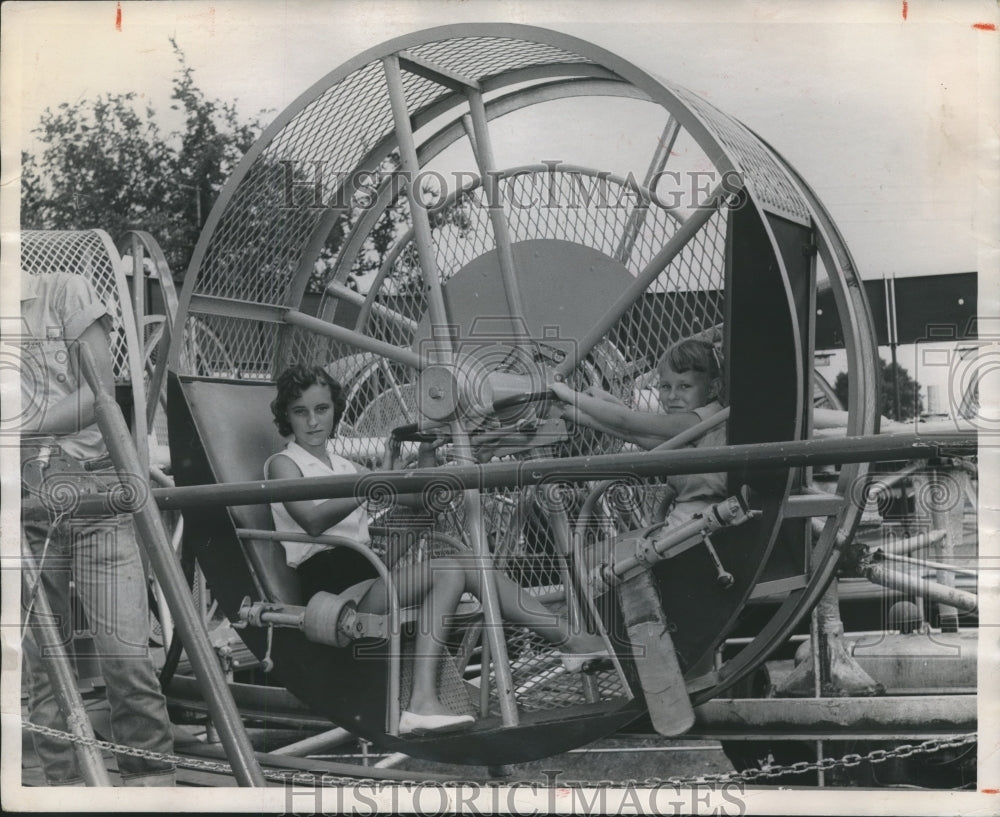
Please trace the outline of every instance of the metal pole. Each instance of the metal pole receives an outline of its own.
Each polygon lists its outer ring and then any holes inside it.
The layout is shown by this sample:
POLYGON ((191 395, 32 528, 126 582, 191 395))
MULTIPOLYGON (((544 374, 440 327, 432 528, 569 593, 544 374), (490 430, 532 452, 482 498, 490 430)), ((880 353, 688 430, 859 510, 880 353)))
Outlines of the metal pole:
MULTIPOLYGON (((637 478, 723 471, 750 471, 803 466, 939 456, 942 448, 970 448, 976 445, 976 436, 928 437, 915 434, 903 434, 772 442, 663 451, 652 451, 478 464, 457 465, 447 470, 455 489, 470 488, 522 487, 544 482, 556 477, 568 482, 592 481, 595 474, 627 472, 637 478)), ((221 505, 244 505, 297 500, 354 496, 357 475, 289 479, 153 489, 152 495, 162 510, 221 505)), ((437 469, 425 469, 380 473, 379 478, 399 494, 419 493, 428 482, 439 477, 437 469)), ((99 497, 81 497, 79 512, 107 513, 107 499, 99 497)), ((41 506, 36 500, 25 501, 24 507, 41 506)))
POLYGON ((372 352, 418 370, 422 368, 421 357, 409 349, 401 347, 363 335, 358 332, 300 312, 296 310, 288 310, 282 316, 285 323, 303 328, 318 334, 346 343, 364 351, 372 352))
MULTIPOLYGON (((371 302, 371 311, 411 334, 415 332, 418 326, 418 322, 378 302, 371 302)), ((333 297, 359 307, 363 307, 369 302, 367 297, 337 282, 333 281, 326 285, 326 291, 333 297)))
POLYGON ((21 574, 23 599, 34 597, 28 622, 41 661, 45 663, 52 687, 53 694, 64 716, 69 733, 82 741, 73 743, 80 770, 87 786, 111 787, 102 755, 94 743, 82 743, 96 739, 68 659, 67 646, 56 632, 58 619, 51 610, 34 557, 22 532, 22 553, 21 574))
POLYGON ((931 600, 969 612, 978 610, 978 595, 931 581, 925 581, 878 564, 870 564, 860 570, 858 574, 877 584, 905 592, 928 596, 931 600))
POLYGON ((894 420, 902 421, 899 385, 899 372, 897 354, 898 337, 896 323, 896 311, 894 277, 888 281, 887 305, 889 340, 892 366, 894 410, 894 420))
POLYGON ((347 741, 354 737, 352 733, 340 727, 335 728, 281 747, 270 751, 273 755, 287 755, 299 757, 320 753, 324 751, 347 741))
MULTIPOLYGON (((933 528, 945 530, 945 534, 938 543, 935 549, 937 559, 941 562, 950 562, 954 559, 955 548, 961 544, 964 510, 964 494, 959 488, 958 481, 965 478, 964 473, 958 472, 956 477, 935 468, 932 473, 932 480, 946 499, 950 498, 949 484, 954 487, 955 503, 947 507, 940 507, 940 503, 934 503, 931 511, 933 528)), ((945 632, 957 632, 959 627, 957 610, 953 606, 941 603, 938 608, 940 629, 945 632)), ((956 575, 949 569, 937 569, 937 581, 942 585, 954 587, 956 575)))
MULTIPOLYGON (((133 289, 133 315, 138 343, 137 355, 138 370, 131 373, 134 402, 132 417, 136 449, 143 475, 149 472, 148 442, 147 405, 144 401, 148 399, 149 404, 155 405, 159 394, 144 395, 144 371, 146 352, 146 311, 145 307, 146 295, 145 278, 143 266, 143 253, 138 237, 133 234, 131 242, 133 289)), ((127 298, 128 292, 122 293, 122 298, 127 298)))
POLYGON ((697 233, 718 211, 718 205, 725 198, 728 192, 721 183, 712 192, 707 201, 682 223, 664 246, 650 261, 586 336, 576 345, 563 361, 555 367, 555 374, 564 377, 571 373, 616 323, 635 303, 650 285, 685 247, 697 233))
MULTIPOLYGON (((427 294, 428 307, 432 323, 431 336, 435 337, 434 328, 444 329, 449 325, 428 213, 412 183, 419 173, 420 168, 403 86, 398 55, 390 55, 382 61, 403 168, 411 180, 407 187, 415 238, 427 294)), ((469 532, 480 573, 480 600, 483 610, 486 636, 489 640, 494 661, 494 674, 503 724, 507 726, 518 725, 518 715, 494 576, 492 570, 492 559, 482 524, 480 494, 474 485, 469 485, 463 496, 469 532)), ((461 420, 457 418, 450 423, 455 457, 461 462, 475 463, 468 435, 461 420)), ((431 351, 431 355, 439 358, 438 362, 453 366, 455 353, 447 333, 431 351)))
POLYGON ((489 215, 493 230, 501 277, 515 336, 520 340, 525 340, 523 320, 525 314, 521 297, 508 225, 504 215, 486 113, 481 93, 477 89, 467 88, 466 95, 469 107, 468 119, 463 118, 482 181, 482 185, 487 198, 489 215))
POLYGON ((189 658, 202 683, 211 718, 221 737, 238 783, 244 786, 266 786, 265 780, 218 662, 175 555, 155 504, 151 499, 147 474, 141 469, 136 451, 117 403, 102 387, 90 349, 82 342, 80 348, 81 369, 94 395, 94 411, 96 420, 123 485, 138 488, 133 515, 139 541, 147 555, 169 605, 189 658))
MULTIPOLYGON (((662 172, 666 165, 680 130, 680 122, 670 115, 656 146, 642 185, 655 194, 652 184, 657 175, 662 172)), ((630 213, 614 257, 627 266, 637 237, 647 217, 649 207, 637 204, 630 213)))

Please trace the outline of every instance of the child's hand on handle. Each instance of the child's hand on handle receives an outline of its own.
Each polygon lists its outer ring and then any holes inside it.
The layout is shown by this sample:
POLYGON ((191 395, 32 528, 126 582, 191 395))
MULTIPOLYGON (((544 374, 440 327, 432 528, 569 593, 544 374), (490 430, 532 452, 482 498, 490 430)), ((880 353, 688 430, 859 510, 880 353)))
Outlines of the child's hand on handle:
POLYGON ((563 402, 571 404, 575 402, 577 393, 563 382, 559 381, 551 381, 548 386, 549 389, 557 399, 563 402))
POLYGON ((446 437, 438 436, 433 440, 419 443, 416 459, 416 463, 418 468, 434 467, 438 465, 438 449, 448 441, 446 437))
POLYGON ((579 421, 579 412, 577 408, 579 393, 568 386, 563 382, 557 381, 552 381, 549 385, 550 390, 557 400, 558 400, 564 405, 556 406, 560 417, 565 420, 575 423, 579 421))

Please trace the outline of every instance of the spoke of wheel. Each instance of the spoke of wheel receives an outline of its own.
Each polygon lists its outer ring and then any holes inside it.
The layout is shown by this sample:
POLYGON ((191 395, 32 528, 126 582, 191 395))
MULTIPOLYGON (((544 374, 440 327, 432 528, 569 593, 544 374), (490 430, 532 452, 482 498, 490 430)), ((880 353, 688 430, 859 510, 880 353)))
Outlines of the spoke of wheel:
POLYGON ((518 342, 527 342, 524 312, 513 254, 509 227, 503 209, 492 146, 482 94, 477 90, 469 88, 466 92, 469 108, 469 115, 463 121, 478 167, 487 201, 490 220, 493 231, 503 285, 514 334, 518 342))
POLYGON ((348 328, 337 325, 325 320, 304 314, 296 310, 287 310, 282 317, 285 322, 337 340, 364 351, 372 352, 418 370, 422 368, 421 356, 409 349, 393 345, 348 328))
MULTIPOLYGON (((643 186, 653 192, 654 179, 664 170, 680 130, 680 122, 670 115, 658 142, 643 182, 643 186)), ((630 213, 615 256, 626 266, 634 248, 635 241, 646 219, 648 212, 648 206, 637 203, 630 213)))
POLYGON ((402 393, 399 384, 390 368, 384 358, 379 358, 378 366, 383 373, 389 384, 390 389, 395 397, 404 415, 409 423, 413 423, 416 419, 408 406, 402 393))
MULTIPOLYGON (((518 715, 491 560, 482 520, 480 494, 476 488, 463 492, 468 528, 480 570, 481 602, 484 615, 485 633, 493 659, 495 680, 502 721, 505 726, 517 726, 518 715)), ((447 333, 437 338, 435 328, 447 329, 448 318, 443 296, 428 212, 412 183, 406 186, 422 273, 427 289, 428 307, 431 319, 431 337, 437 341, 430 350, 431 362, 454 364, 454 350, 447 333)), ((410 180, 416 179, 420 169, 405 97, 398 56, 390 55, 382 61, 399 147, 402 166, 410 180)), ((468 435, 461 420, 456 418, 450 424, 455 456, 460 462, 475 463, 468 435)), ((488 674, 484 665, 483 676, 488 674)))
POLYGON ((732 190, 727 191, 721 182, 713 190, 706 202, 693 212, 678 228, 674 234, 588 333, 555 368, 555 375, 565 377, 572 372, 643 294, 646 290, 718 211, 718 207, 732 190))
MULTIPOLYGON (((371 311, 412 335, 416 331, 417 325, 416 321, 383 304, 373 300, 371 307, 371 311)), ((338 299, 363 308, 369 299, 365 296, 337 282, 332 282, 326 285, 326 290, 329 294, 338 299)), ((373 292, 371 296, 374 300, 376 293, 373 292)))

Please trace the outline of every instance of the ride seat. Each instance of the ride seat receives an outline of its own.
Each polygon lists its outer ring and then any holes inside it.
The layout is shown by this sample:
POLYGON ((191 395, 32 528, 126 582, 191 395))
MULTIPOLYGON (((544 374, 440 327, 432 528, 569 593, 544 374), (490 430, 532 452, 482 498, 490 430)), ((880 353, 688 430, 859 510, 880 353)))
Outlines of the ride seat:
MULTIPOLYGON (((171 453, 178 485, 263 481, 263 464, 271 454, 283 448, 285 443, 271 420, 270 404, 276 393, 272 381, 242 381, 211 379, 188 376, 173 376, 171 383, 180 386, 188 412, 187 423, 178 423, 179 407, 171 403, 171 445, 179 449, 171 453)), ((263 600, 288 604, 305 604, 298 575, 286 562, 284 548, 280 543, 268 540, 237 539, 237 528, 273 530, 273 521, 268 504, 253 505, 235 505, 215 510, 209 522, 198 519, 191 524, 186 523, 186 535, 201 541, 210 540, 212 549, 227 548, 233 554, 242 553, 253 574, 263 600)), ((429 531, 426 523, 417 525, 403 513, 403 518, 380 526, 370 526, 375 553, 382 549, 414 559, 419 549, 414 547, 429 531)), ((447 536, 432 533, 431 552, 444 553, 463 548, 461 542, 446 542, 447 536)), ((423 559, 434 554, 427 551, 423 559)))
MULTIPOLYGON (((263 466, 267 457, 284 446, 284 441, 271 420, 270 404, 276 394, 273 382, 226 381, 184 377, 181 381, 188 407, 215 483, 259 481, 263 479, 263 466)), ((245 539, 241 545, 266 600, 291 604, 304 604, 298 575, 286 564, 284 549, 278 542, 245 539)), ((236 528, 273 530, 273 522, 268 504, 228 506, 228 514, 235 532, 236 528)))

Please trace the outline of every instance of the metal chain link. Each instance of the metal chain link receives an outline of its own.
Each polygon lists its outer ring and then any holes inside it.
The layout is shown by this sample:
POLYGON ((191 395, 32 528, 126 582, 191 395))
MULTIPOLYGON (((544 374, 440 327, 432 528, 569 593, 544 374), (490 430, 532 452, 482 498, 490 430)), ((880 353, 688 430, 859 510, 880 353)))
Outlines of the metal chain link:
MULTIPOLYGON (((741 772, 714 773, 684 777, 646 778, 641 784, 652 786, 667 784, 674 786, 712 783, 751 782, 760 779, 770 779, 787 774, 798 774, 810 771, 828 771, 840 767, 854 768, 864 762, 881 763, 891 759, 911 757, 916 754, 927 754, 974 743, 977 739, 977 732, 926 740, 917 745, 904 744, 892 749, 875 749, 864 755, 850 753, 838 759, 824 758, 814 761, 801 761, 786 765, 771 765, 758 769, 747 769, 741 772)), ((177 766, 231 775, 233 770, 228 763, 180 756, 172 754, 134 748, 106 741, 69 734, 53 728, 22 721, 23 728, 50 737, 130 756, 173 763, 177 766)), ((319 782, 324 785, 337 784, 386 784, 385 780, 356 777, 334 777, 301 771, 285 772, 263 769, 264 778, 281 782, 319 782)), ((419 785, 420 781, 399 780, 391 782, 400 785, 419 785)), ((449 783, 435 783, 442 786, 463 786, 465 781, 457 780, 449 783)), ((627 784, 601 780, 602 784, 610 783, 613 788, 627 784)))
POLYGON ((827 771, 840 767, 855 767, 864 762, 881 763, 896 758, 904 758, 919 754, 932 753, 951 748, 956 748, 976 742, 978 733, 968 733, 960 735, 926 740, 917 745, 904 744, 892 749, 876 749, 863 756, 856 753, 850 753, 839 759, 823 758, 816 761, 801 761, 786 765, 771 765, 758 769, 747 769, 741 772, 716 773, 688 777, 648 778, 643 782, 651 784, 673 784, 747 782, 778 777, 787 774, 797 774, 812 771, 827 771))
MULTIPOLYGON (((102 750, 139 758, 172 763, 176 766, 232 776, 233 772, 231 765, 225 762, 181 756, 174 754, 136 748, 94 738, 73 735, 50 727, 22 721, 22 728, 53 738, 66 741, 70 743, 96 747, 102 750)), ((281 772, 262 768, 263 775, 267 779, 282 782, 296 782, 296 778, 314 783, 317 777, 314 773, 302 771, 291 771, 281 772)), ((355 783, 363 782, 361 778, 345 777, 334 778, 323 774, 322 778, 323 784, 334 783, 355 783)))

